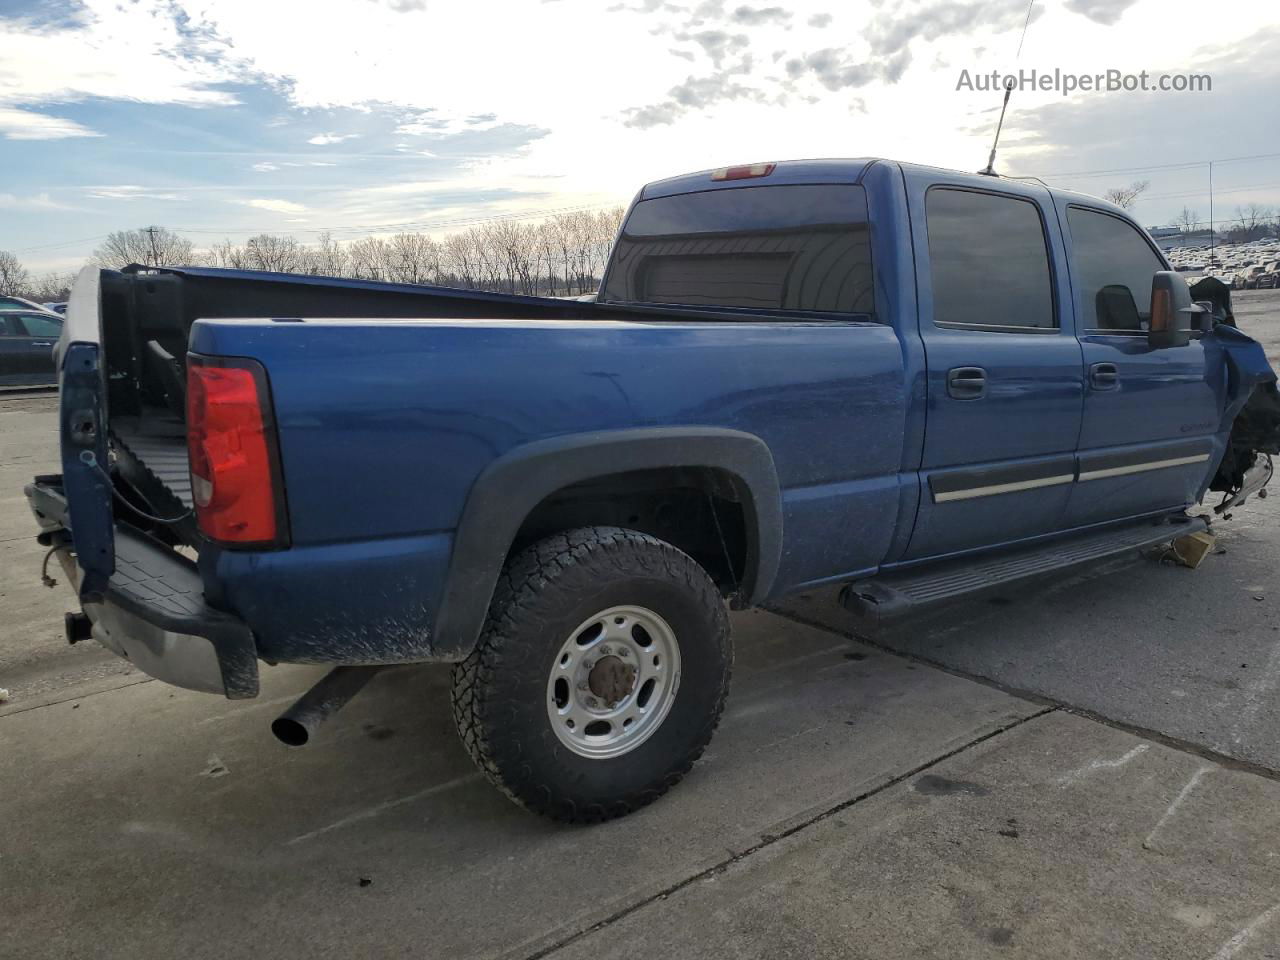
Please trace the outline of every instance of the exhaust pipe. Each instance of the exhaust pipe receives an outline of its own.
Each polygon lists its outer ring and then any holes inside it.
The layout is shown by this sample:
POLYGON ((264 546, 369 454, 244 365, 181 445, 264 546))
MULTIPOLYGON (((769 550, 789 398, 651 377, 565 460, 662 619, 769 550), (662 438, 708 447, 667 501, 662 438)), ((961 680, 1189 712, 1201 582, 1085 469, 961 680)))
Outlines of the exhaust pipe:
POLYGON ((306 745, 322 723, 348 703, 383 667, 379 666, 339 666, 326 675, 271 724, 272 733, 284 744, 296 747, 306 745))

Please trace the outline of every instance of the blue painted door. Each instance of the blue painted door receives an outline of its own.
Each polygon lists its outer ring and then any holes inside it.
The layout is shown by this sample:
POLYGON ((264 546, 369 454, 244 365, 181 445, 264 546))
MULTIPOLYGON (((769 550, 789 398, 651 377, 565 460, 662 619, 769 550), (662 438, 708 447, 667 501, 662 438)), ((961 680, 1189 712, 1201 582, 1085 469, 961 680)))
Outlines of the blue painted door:
POLYGON ((1079 480, 1067 506, 1066 524, 1075 527, 1177 507, 1193 503, 1226 436, 1218 434, 1226 396, 1226 366, 1215 338, 1195 339, 1185 346, 1154 349, 1147 344, 1146 327, 1150 317, 1151 283, 1155 271, 1168 269, 1143 230, 1110 211, 1077 204, 1060 204, 1060 221, 1064 226, 1087 379, 1079 454, 1079 480))
POLYGON ((1074 457, 1081 423, 1084 382, 1081 352, 1065 288, 1065 257, 1051 199, 1044 188, 996 180, 989 191, 946 182, 936 172, 906 169, 920 305, 920 329, 927 358, 927 418, 921 472, 920 505, 915 528, 903 559, 914 560, 992 546, 1053 532, 1061 528, 1074 479, 1074 457))

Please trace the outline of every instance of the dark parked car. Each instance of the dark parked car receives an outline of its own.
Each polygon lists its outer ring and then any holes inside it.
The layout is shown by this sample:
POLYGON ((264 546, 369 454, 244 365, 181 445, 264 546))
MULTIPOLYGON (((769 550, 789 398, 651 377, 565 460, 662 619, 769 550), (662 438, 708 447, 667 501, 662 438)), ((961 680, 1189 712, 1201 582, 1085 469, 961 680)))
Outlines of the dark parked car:
POLYGON ((27 299, 11 295, 0 296, 0 311, 17 310, 30 310, 40 312, 47 312, 46 309, 39 304, 27 299))
POLYGON ((61 334, 63 320, 60 316, 38 311, 0 309, 0 386, 35 385, 52 385, 57 383, 52 349, 61 334))

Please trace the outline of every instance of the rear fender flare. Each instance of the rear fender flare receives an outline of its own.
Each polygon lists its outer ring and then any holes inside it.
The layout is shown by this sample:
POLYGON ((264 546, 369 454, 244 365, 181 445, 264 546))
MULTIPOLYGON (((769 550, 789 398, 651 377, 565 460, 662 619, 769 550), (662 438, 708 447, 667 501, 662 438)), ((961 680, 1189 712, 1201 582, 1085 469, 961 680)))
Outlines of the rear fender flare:
POLYGON ((535 441, 516 447, 495 460, 480 474, 469 493, 455 537, 448 576, 434 631, 436 655, 443 659, 465 658, 477 642, 505 558, 524 520, 539 503, 558 490, 594 478, 645 469, 679 467, 718 469, 732 476, 742 495, 748 542, 742 593, 749 603, 759 603, 771 590, 780 561, 782 534, 781 498, 776 470, 767 445, 753 434, 723 428, 673 427, 590 432, 535 441))

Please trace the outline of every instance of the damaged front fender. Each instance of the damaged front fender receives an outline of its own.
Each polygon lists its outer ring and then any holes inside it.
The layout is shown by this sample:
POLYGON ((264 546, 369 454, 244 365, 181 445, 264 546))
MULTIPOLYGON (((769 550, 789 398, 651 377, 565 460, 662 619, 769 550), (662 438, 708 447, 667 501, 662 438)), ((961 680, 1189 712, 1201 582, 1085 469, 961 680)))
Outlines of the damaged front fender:
POLYGON ((1280 392, 1277 388, 1277 377, 1259 343, 1233 326, 1218 324, 1208 336, 1215 337, 1222 349, 1228 373, 1227 400, 1221 425, 1221 432, 1230 431, 1227 446, 1221 461, 1207 488, 1232 496, 1244 487, 1247 473, 1260 459, 1280 454, 1280 392))

